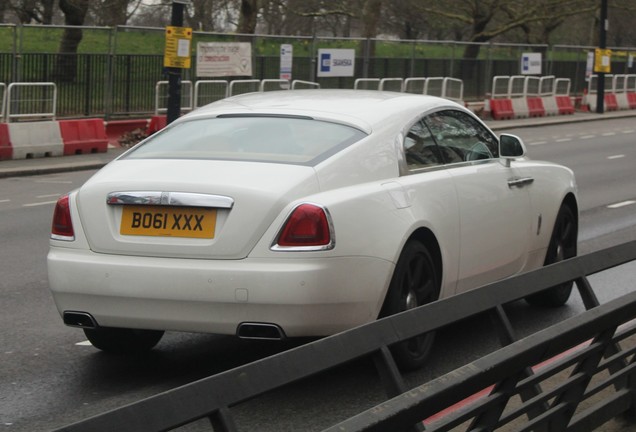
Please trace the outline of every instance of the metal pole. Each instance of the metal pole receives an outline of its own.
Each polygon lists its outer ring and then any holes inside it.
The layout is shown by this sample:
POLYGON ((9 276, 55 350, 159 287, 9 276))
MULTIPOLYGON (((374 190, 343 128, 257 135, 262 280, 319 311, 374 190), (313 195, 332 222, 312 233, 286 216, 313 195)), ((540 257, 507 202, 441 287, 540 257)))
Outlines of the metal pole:
MULTIPOLYGON (((608 27, 608 20, 607 16, 608 4, 608 0, 601 0, 600 22, 599 29, 599 48, 603 49, 607 49, 606 35, 608 27)), ((605 78, 605 72, 598 72, 597 95, 597 113, 601 114, 604 113, 605 78)))
MULTIPOLYGON (((168 125, 180 116, 181 106, 181 68, 168 67, 166 69, 168 76, 168 90, 167 123, 168 125)), ((183 22, 184 4, 182 3, 173 1, 172 6, 171 25, 177 27, 183 27, 183 22)))

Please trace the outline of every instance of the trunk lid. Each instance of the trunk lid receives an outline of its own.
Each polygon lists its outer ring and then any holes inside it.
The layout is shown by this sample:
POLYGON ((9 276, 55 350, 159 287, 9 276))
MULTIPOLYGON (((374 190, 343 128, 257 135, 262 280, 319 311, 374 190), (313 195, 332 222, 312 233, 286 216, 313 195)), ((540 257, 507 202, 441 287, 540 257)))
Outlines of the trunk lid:
POLYGON ((99 172, 80 188, 78 202, 80 218, 91 249, 99 253, 161 257, 216 259, 240 259, 246 257, 284 207, 293 200, 318 192, 319 188, 314 169, 307 166, 265 163, 206 160, 171 160, 159 159, 127 160, 114 161, 99 172), (215 210, 204 214, 210 208, 215 210))

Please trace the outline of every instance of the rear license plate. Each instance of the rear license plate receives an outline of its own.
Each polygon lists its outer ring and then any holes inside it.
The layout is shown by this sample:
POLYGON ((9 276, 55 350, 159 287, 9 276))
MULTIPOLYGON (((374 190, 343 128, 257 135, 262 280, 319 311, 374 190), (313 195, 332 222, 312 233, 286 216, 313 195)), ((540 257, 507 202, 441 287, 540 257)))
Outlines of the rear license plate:
POLYGON ((120 228, 120 234, 125 235, 176 237, 198 238, 213 239, 215 234, 216 209, 183 207, 149 206, 140 206, 128 205, 123 207, 122 218, 120 228))

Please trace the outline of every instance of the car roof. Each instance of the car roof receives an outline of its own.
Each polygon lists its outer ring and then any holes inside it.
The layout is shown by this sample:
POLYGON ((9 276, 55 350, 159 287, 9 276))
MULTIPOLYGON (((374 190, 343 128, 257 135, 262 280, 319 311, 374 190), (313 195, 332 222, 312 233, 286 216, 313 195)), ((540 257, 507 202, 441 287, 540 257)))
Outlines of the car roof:
POLYGON ((308 116, 317 119, 347 124, 369 133, 377 126, 395 116, 406 117, 413 117, 430 110, 447 106, 456 108, 461 106, 451 101, 437 97, 384 91, 364 90, 314 89, 310 90, 289 90, 249 93, 227 98, 202 107, 184 117, 183 122, 187 119, 215 117, 222 114, 249 115, 283 115, 308 116))

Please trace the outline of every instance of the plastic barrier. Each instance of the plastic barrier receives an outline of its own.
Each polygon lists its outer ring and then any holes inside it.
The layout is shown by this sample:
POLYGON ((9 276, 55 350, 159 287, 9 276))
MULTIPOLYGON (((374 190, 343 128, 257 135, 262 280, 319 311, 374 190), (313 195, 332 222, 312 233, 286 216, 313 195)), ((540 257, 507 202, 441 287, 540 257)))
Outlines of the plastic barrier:
POLYGON ((512 106, 514 118, 526 118, 530 116, 526 98, 521 97, 519 98, 515 98, 511 99, 512 106))
POLYGON ((563 115, 574 114, 575 110, 574 106, 570 97, 568 96, 556 96, 556 101, 558 108, 559 114, 563 115))
POLYGON ((560 111, 558 105, 557 100, 555 96, 543 96, 541 97, 545 112, 546 116, 551 116, 560 114, 560 111))
POLYGON ((13 153, 12 146, 9 134, 8 125, 4 123, 0 123, 0 160, 12 159, 13 153))
POLYGON ((604 98, 606 111, 617 111, 619 108, 616 96, 616 94, 612 93, 606 93, 604 98))
POLYGON ((148 135, 150 135, 166 127, 167 123, 167 116, 163 115, 156 115, 151 117, 150 121, 148 124, 147 131, 148 135))
POLYGON ((108 147, 108 141, 103 120, 99 119, 83 119, 79 120, 62 120, 58 121, 61 135, 64 145, 64 155, 71 155, 93 153, 102 153, 107 151, 108 147))
POLYGON ((530 117, 541 117, 545 116, 545 109, 541 97, 531 97, 527 98, 528 108, 530 117))
POLYGON ((628 93, 627 95, 630 109, 636 109, 636 93, 628 93))
POLYGON ((514 112, 512 104, 512 100, 508 99, 490 99, 490 108, 493 119, 497 120, 506 119, 510 119, 514 118, 514 112))
POLYGON ((64 152, 64 146, 60 131, 59 123, 56 121, 43 121, 41 122, 7 123, 9 135, 13 149, 13 159, 26 159, 39 157, 62 156, 64 152))
POLYGON ((626 110, 630 109, 628 97, 628 93, 617 93, 616 96, 617 104, 619 109, 622 110, 626 110))

